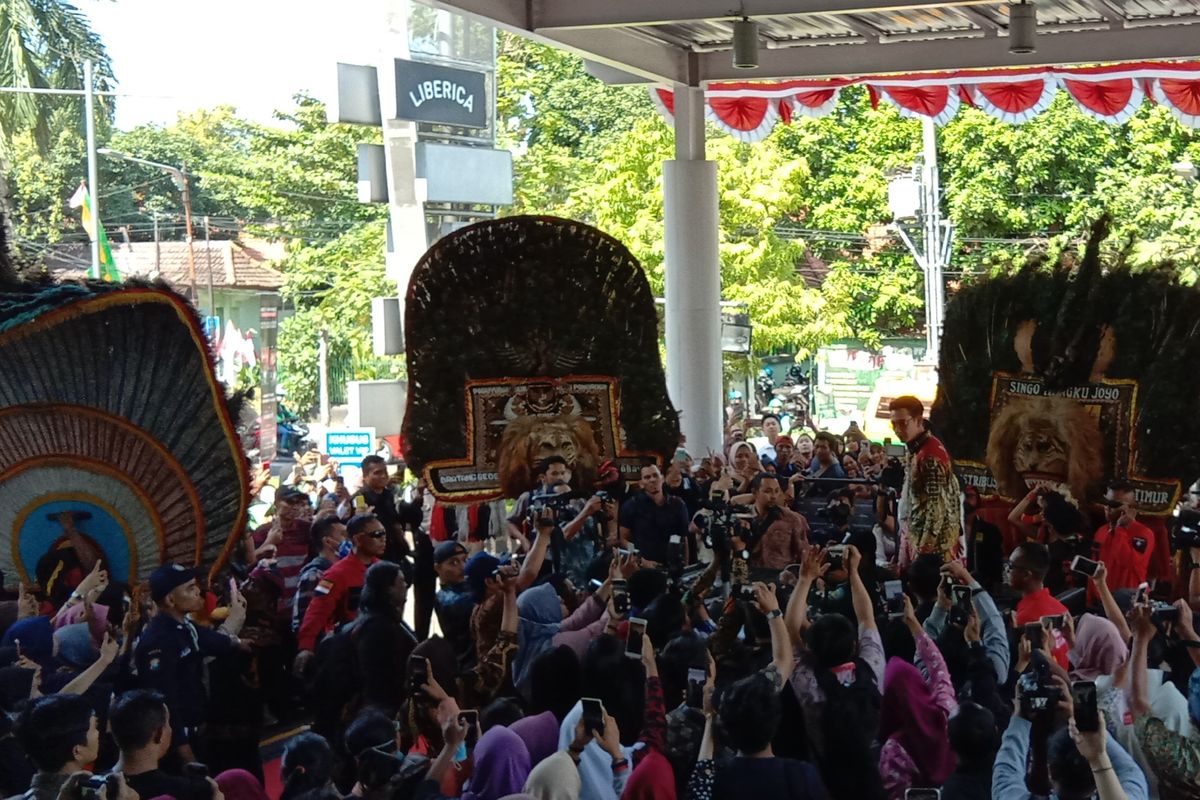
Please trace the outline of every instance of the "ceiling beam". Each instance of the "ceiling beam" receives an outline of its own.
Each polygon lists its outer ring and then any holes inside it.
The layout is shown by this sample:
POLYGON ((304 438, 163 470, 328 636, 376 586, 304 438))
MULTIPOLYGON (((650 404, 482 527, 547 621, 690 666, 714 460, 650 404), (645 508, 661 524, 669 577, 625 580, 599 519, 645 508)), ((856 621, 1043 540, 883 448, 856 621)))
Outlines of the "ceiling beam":
POLYGON ((1114 27, 1124 27, 1126 20, 1126 16, 1122 10, 1109 0, 1084 0, 1084 4, 1096 11, 1108 22, 1114 27))
POLYGON ((699 86, 698 62, 695 54, 671 46, 637 31, 605 30, 543 32, 537 38, 581 55, 590 60, 630 73, 641 76, 653 82, 674 83, 699 86))
MULTIPOLYGON (((629 26, 649 26, 731 19, 741 13, 752 18, 760 18, 818 14, 866 13, 953 6, 989 5, 993 0, 862 0, 745 0, 743 12, 737 11, 742 0, 597 0, 593 3, 582 0, 541 0, 532 5, 532 28, 540 32, 565 29, 587 29, 629 26)), ((461 0, 465 3, 478 3, 483 0, 461 0)))
POLYGON ((682 83, 688 85, 698 85, 698 72, 694 55, 637 31, 616 29, 592 30, 532 31, 529 12, 536 4, 520 0, 422 0, 428 5, 467 16, 547 44, 574 52, 593 62, 636 76, 644 81, 659 83, 682 83))
POLYGON ((995 36, 1001 25, 980 9, 967 6, 955 9, 968 20, 981 28, 987 36, 995 36))
POLYGON ((705 81, 742 80, 764 80, 805 77, 831 77, 921 71, 1059 65, 1156 59, 1200 58, 1200 27, 1176 24, 1143 28, 1113 29, 1041 35, 1038 39, 1039 52, 1025 55, 1009 54, 1007 37, 981 38, 939 41, 936 46, 919 42, 880 44, 793 47, 782 49, 760 48, 758 70, 733 69, 728 52, 703 53, 698 55, 700 78, 705 81))
POLYGON ((866 22, 853 15, 831 16, 830 18, 835 22, 866 38, 868 42, 878 42, 882 36, 886 35, 885 32, 866 22))

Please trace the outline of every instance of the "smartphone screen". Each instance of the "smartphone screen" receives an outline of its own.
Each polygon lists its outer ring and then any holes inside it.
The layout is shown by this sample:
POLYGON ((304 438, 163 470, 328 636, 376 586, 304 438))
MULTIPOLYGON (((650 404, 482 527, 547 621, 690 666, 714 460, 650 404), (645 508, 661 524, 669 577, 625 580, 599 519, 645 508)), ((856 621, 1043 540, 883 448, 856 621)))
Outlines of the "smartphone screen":
POLYGON ((959 584, 955 584, 951 586, 951 596, 955 604, 965 608, 970 606, 971 600, 971 591, 970 587, 959 584))
POLYGON ((585 697, 581 699, 582 705, 582 719, 587 730, 603 733, 604 725, 604 709, 602 703, 599 699, 585 697))
POLYGON ((1044 626, 1048 626, 1053 629, 1062 630, 1065 626, 1065 619, 1064 615, 1054 615, 1052 616, 1045 616, 1041 618, 1041 622, 1044 626))
POLYGON ((1099 565, 1099 562, 1088 559, 1081 556, 1076 556, 1071 563, 1071 570, 1094 578, 1099 565))
POLYGON ((1033 650, 1039 650, 1043 648, 1044 638, 1044 630, 1040 622, 1026 624, 1024 629, 1026 638, 1030 641, 1033 650))
POLYGON ((686 701, 687 705, 692 708, 699 709, 703 709, 703 698, 704 688, 707 681, 707 671, 703 669, 693 668, 689 668, 687 680, 686 701))
POLYGON ((902 581, 898 580, 884 581, 884 593, 886 608, 889 616, 897 616, 902 615, 904 610, 903 591, 903 586, 902 581))
POLYGON ((478 710, 464 710, 459 713, 458 717, 459 721, 467 726, 466 738, 464 743, 468 750, 474 749, 478 738, 478 710))
POLYGON ((1095 683, 1090 681, 1078 681, 1071 686, 1072 697, 1076 726, 1080 732, 1094 732, 1099 730, 1100 726, 1097 698, 1097 692, 1095 683))
POLYGON ((428 666, 426 661, 423 657, 417 656, 411 656, 408 663, 410 690, 411 693, 415 694, 420 691, 422 687, 428 683, 428 666))
POLYGON ((940 800, 941 796, 941 790, 936 788, 911 788, 906 790, 904 796, 905 800, 940 800))
POLYGON ((627 590, 627 586, 625 581, 613 581, 612 588, 612 600, 615 611, 622 616, 629 614, 630 606, 627 590))
POLYGON ((630 617, 629 622, 628 633, 625 654, 627 657, 640 660, 642 656, 643 640, 646 623, 645 619, 634 617, 630 617))

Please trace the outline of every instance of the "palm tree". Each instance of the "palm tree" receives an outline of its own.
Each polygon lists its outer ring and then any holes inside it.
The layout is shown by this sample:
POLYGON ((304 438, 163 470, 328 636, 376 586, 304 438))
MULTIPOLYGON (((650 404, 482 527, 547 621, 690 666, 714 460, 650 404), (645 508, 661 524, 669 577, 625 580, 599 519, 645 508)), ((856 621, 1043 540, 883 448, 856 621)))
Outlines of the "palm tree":
MULTIPOLYGON (((0 0, 0 87, 83 89, 83 61, 88 58, 94 60, 98 90, 110 90, 112 81, 111 62, 100 39, 91 28, 87 17, 69 2, 62 0, 0 0)), ((17 132, 31 131, 40 149, 47 150, 56 126, 74 121, 82 128, 83 103, 79 97, 0 92, 0 139, 7 144, 17 132)), ((112 105, 111 98, 99 97, 98 103, 107 120, 111 118, 112 105)))

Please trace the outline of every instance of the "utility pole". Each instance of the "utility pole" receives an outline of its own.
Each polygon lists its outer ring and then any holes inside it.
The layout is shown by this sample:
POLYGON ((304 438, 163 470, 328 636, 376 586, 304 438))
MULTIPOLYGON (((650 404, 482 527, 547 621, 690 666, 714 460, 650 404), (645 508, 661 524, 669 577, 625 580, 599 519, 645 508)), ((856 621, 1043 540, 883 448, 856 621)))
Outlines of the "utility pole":
POLYGON ((952 221, 943 219, 940 210, 940 182, 937 158, 936 131, 933 119, 923 118, 923 153, 919 171, 915 166, 911 174, 893 179, 889 187, 889 203, 897 222, 893 225, 924 274, 927 339, 926 361, 936 364, 938 360, 945 301, 944 270, 951 257, 955 231, 952 221), (919 242, 899 220, 915 218, 920 224, 908 226, 914 231, 920 230, 919 242))
POLYGON ((91 196, 91 212, 96 228, 96 233, 91 238, 91 258, 92 274, 98 278, 102 276, 100 261, 100 249, 99 234, 102 226, 99 190, 95 122, 94 81, 94 65, 92 59, 85 59, 83 65, 84 74, 85 126, 88 169, 88 186, 91 196))
POLYGON ((155 248, 155 257, 154 266, 156 279, 161 275, 161 263, 160 240, 158 215, 157 211, 153 211, 153 236, 155 248))
POLYGON ((194 305, 198 306, 198 297, 197 280, 194 253, 190 186, 185 162, 178 171, 178 177, 180 181, 185 215, 186 235, 188 254, 191 299, 194 305))
POLYGON ((215 317, 214 288, 214 283, 212 265, 210 239, 210 230, 209 215, 204 215, 203 220, 205 236, 205 247, 208 278, 208 308, 210 317, 215 317))
POLYGON ((328 332, 323 329, 319 331, 318 346, 319 403, 319 418, 322 425, 329 426, 331 417, 329 391, 328 366, 328 332))

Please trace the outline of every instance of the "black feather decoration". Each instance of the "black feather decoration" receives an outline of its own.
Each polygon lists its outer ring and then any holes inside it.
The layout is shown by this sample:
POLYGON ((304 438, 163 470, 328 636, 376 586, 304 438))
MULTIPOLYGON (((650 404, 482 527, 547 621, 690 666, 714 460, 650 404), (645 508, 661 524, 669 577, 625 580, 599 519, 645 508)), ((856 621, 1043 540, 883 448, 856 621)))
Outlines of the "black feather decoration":
POLYGON ((461 230, 437 242, 417 264, 407 291, 405 326, 409 384, 404 429, 407 462, 417 470, 429 462, 464 457, 467 445, 464 387, 467 381, 487 378, 560 377, 583 374, 616 377, 620 388, 620 419, 626 449, 668 456, 679 442, 678 416, 668 397, 658 349, 657 317, 653 297, 641 266, 619 241, 585 224, 551 217, 521 216, 480 223, 461 230))
POLYGON ((1099 247, 1109 232, 1106 220, 1095 225, 1082 260, 1067 251, 1055 265, 1032 264, 1013 274, 962 287, 947 304, 940 361, 938 397, 931 414, 932 425, 957 460, 985 461, 991 421, 990 406, 994 372, 1032 375, 1045 381, 1047 390, 1085 384, 1094 377, 1137 381, 1137 413, 1127 434, 1136 447, 1134 463, 1111 465, 1107 478, 1128 474, 1156 480, 1192 482, 1200 473, 1200 321, 1200 288, 1180 284, 1177 272, 1168 265, 1134 273, 1125 266, 1105 264, 1099 247), (1019 329, 1037 323, 1024 363, 1020 355, 1019 329))

